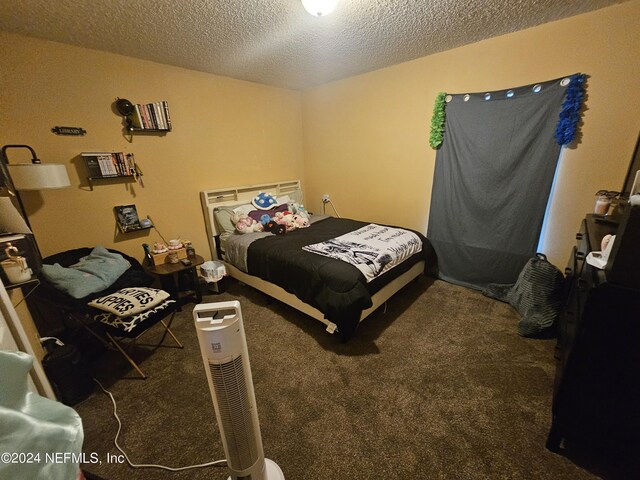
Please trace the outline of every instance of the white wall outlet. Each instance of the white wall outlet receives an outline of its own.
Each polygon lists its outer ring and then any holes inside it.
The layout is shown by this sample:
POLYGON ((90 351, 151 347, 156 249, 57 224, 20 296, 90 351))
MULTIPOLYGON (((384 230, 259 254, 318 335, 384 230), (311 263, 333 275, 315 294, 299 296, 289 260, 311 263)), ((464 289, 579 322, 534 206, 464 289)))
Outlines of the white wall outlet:
POLYGON ((327 203, 330 202, 330 195, 328 194, 323 194, 322 197, 322 201, 323 203, 327 203))

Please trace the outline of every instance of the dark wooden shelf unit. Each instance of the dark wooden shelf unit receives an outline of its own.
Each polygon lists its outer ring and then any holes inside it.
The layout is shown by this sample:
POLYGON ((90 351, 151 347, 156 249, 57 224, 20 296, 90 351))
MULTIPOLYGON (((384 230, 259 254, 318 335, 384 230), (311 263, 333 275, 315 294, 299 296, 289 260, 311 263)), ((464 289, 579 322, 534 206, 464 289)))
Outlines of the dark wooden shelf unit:
MULTIPOLYGON (((616 234, 616 244, 625 234, 623 221, 619 226, 596 215, 587 215, 581 224, 565 274, 567 278, 567 297, 559 322, 558 337, 555 355, 556 365, 551 427, 546 447, 553 452, 594 451, 606 462, 611 462, 635 471, 640 468, 640 459, 636 457, 640 447, 640 286, 625 284, 625 278, 609 275, 609 269, 601 270, 587 263, 588 252, 601 250, 601 239, 608 234, 616 234)), ((620 258, 611 256, 610 263, 620 258)), ((640 245, 634 255, 640 255, 640 245)))

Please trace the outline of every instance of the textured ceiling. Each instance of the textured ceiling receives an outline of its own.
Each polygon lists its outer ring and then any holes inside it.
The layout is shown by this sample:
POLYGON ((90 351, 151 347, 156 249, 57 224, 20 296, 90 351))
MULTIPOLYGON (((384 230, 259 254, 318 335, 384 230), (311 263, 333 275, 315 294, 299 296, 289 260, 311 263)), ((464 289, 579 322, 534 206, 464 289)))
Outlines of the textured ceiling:
POLYGON ((334 12, 327 17, 314 17, 305 12, 299 0, 116 0, 101 1, 71 0, 0 0, 0 30, 27 35, 260 83, 295 89, 304 89, 445 50, 622 2, 615 0, 340 0, 334 12))

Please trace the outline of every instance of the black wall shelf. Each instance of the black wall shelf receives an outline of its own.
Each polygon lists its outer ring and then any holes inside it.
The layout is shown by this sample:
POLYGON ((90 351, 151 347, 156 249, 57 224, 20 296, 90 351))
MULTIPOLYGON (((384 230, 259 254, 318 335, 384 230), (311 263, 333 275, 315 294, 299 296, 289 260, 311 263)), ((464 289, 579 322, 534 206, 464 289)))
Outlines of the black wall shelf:
POLYGON ((171 131, 171 121, 169 113, 168 101, 161 101, 144 104, 134 104, 125 99, 117 99, 115 103, 116 109, 120 114, 124 116, 126 123, 126 128, 127 132, 164 133, 171 131))
POLYGON ((93 188, 93 181, 101 180, 114 179, 136 180, 143 175, 135 161, 133 154, 125 154, 122 152, 83 152, 81 155, 87 168, 88 174, 87 179, 92 190, 93 188))
POLYGON ((128 126, 127 131, 133 133, 160 133, 165 134, 163 133, 171 132, 171 128, 164 129, 142 128, 133 127, 129 127, 128 126))

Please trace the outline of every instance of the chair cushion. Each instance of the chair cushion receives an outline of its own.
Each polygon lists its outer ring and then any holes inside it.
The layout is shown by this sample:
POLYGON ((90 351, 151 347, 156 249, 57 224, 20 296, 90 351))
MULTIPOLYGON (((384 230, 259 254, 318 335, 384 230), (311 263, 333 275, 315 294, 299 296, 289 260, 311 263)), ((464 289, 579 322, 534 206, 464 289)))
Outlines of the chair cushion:
POLYGON ((175 300, 168 299, 163 302, 139 314, 125 317, 119 316, 112 313, 102 311, 94 314, 93 319, 98 322, 108 331, 115 336, 132 338, 161 320, 177 308, 177 304, 175 300))
POLYGON ((121 317, 127 317, 135 315, 151 308, 159 304, 165 300, 170 296, 167 291, 146 287, 131 287, 122 289, 105 296, 97 298, 89 302, 88 305, 114 314, 121 317))

